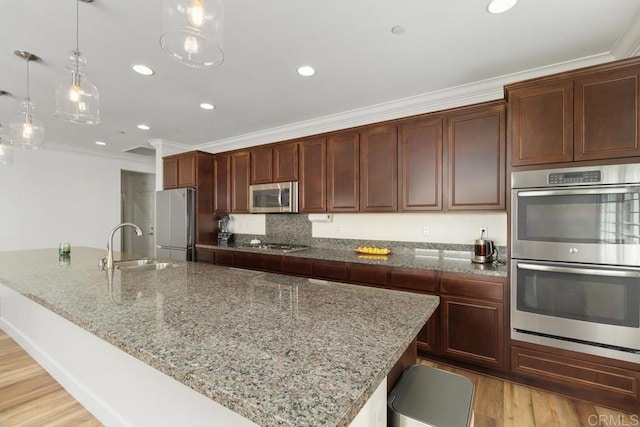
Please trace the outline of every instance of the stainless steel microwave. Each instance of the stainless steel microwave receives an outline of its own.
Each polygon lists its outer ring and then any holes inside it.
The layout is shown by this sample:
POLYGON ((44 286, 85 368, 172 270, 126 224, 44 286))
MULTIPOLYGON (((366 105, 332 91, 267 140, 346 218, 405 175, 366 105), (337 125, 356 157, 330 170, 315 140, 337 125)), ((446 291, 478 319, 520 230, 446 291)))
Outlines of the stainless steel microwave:
POLYGON ((279 182, 281 183, 259 184, 250 185, 250 213, 298 213, 298 182, 279 182))

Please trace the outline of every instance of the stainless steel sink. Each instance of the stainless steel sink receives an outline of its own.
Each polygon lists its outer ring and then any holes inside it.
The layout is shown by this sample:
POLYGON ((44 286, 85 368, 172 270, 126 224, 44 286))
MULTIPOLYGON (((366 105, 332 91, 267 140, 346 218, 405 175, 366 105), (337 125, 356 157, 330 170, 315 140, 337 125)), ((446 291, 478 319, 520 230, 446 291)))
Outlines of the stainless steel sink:
POLYGON ((156 270, 160 270, 182 266, 180 264, 168 262, 162 262, 152 259, 136 259, 134 260, 128 260, 116 262, 115 264, 118 269, 125 271, 139 271, 156 270))

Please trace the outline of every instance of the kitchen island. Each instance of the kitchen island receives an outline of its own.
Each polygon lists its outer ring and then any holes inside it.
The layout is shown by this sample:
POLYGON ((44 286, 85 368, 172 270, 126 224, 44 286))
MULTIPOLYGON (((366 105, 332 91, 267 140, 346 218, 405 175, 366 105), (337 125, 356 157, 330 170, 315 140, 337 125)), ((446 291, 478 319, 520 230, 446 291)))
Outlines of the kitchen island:
MULTIPOLYGON (((97 260, 105 254, 102 249, 74 248, 69 259, 60 259, 55 249, 8 252, 0 253, 0 324, 11 335, 38 348, 38 339, 65 339, 52 322, 25 318, 18 296, 35 303, 103 341, 236 414, 249 425, 349 425, 386 377, 438 305, 437 297, 249 271, 197 263, 182 263, 178 267, 155 271, 116 271, 110 285, 106 273, 97 269, 97 260)), ((123 391, 144 380, 133 371, 122 384, 123 391)), ((104 376, 117 375, 113 368, 96 361, 93 371, 103 371, 104 376)), ((84 345, 72 350, 82 360, 84 345)), ((185 424, 190 422, 189 414, 183 414, 185 424)), ((80 388, 91 388, 91 384, 83 384, 80 388)), ((149 396, 137 396, 141 401, 149 396)))

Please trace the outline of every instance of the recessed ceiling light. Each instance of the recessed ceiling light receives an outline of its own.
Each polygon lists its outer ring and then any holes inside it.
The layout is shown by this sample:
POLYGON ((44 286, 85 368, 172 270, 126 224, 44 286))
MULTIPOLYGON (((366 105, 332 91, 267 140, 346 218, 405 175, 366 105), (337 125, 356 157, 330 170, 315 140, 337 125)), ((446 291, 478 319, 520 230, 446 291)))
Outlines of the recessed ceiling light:
POLYGON ((299 67, 297 71, 299 75, 307 77, 312 76, 315 74, 315 70, 313 67, 306 65, 304 66, 299 67))
POLYGON ((391 31, 392 33, 397 35, 405 32, 405 28, 401 25, 397 25, 393 27, 392 26, 391 31))
POLYGON ((517 2, 517 0, 491 0, 487 7, 487 11, 493 14, 497 14, 505 12, 512 8, 517 2))
POLYGON ((132 67, 134 71, 142 75, 149 76, 154 74, 154 70, 145 65, 139 64, 137 64, 132 67))
POLYGON ((95 143, 96 145, 105 146, 107 145, 107 143, 102 141, 95 141, 95 143))
POLYGON ((144 124, 141 124, 137 125, 137 128, 143 130, 150 130, 150 127, 148 125, 144 124))
POLYGON ((199 107, 205 110, 212 110, 216 107, 215 106, 209 103, 201 103, 199 107))

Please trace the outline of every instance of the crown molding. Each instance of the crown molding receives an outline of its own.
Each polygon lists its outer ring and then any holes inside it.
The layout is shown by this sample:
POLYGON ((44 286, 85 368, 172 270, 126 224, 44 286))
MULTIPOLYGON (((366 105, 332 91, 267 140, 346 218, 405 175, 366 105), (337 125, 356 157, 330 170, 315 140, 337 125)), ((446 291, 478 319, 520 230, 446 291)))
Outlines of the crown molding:
POLYGON ((622 59, 640 55, 640 8, 634 15, 630 25, 624 33, 618 39, 611 50, 611 52, 615 59, 622 59))
POLYGON ((196 149, 213 153, 235 150, 263 144, 299 138, 390 120, 504 98, 504 86, 511 83, 598 64, 616 59, 608 52, 506 75, 387 102, 273 128, 198 145, 196 149))

